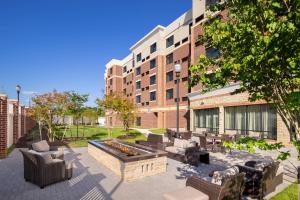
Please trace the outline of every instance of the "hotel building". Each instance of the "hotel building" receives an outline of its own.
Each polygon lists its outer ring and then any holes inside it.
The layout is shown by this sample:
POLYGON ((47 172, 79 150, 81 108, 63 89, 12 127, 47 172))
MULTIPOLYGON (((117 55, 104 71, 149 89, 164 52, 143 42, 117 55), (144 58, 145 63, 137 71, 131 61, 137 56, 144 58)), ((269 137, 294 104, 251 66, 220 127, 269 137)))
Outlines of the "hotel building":
MULTIPOLYGON (((130 48, 130 54, 122 60, 112 59, 106 66, 105 78, 106 86, 105 90, 106 94, 117 93, 122 93, 127 97, 135 101, 138 107, 139 114, 135 121, 135 125, 145 128, 176 128, 176 77, 174 69, 174 64, 181 64, 182 67, 179 79, 179 109, 180 113, 179 120, 179 125, 181 130, 188 130, 200 132, 209 130, 213 132, 224 133, 236 133, 247 134, 253 136, 262 135, 267 139, 279 141, 285 143, 290 142, 289 131, 279 114, 269 105, 265 101, 249 102, 247 93, 233 95, 229 94, 240 86, 236 83, 229 86, 202 94, 200 85, 192 88, 188 88, 189 77, 190 73, 188 68, 191 64, 195 64, 201 54, 208 56, 218 56, 219 52, 213 48, 208 48, 203 44, 198 43, 199 36, 203 34, 203 23, 207 22, 207 6, 215 3, 219 1, 193 0, 192 9, 186 12, 166 27, 159 25, 152 30, 130 48)), ((111 126, 122 126, 122 122, 118 118, 116 114, 107 110, 106 117, 107 124, 111 126)), ((226 20, 227 14, 226 10, 213 13, 214 17, 218 17, 222 20, 226 20)))

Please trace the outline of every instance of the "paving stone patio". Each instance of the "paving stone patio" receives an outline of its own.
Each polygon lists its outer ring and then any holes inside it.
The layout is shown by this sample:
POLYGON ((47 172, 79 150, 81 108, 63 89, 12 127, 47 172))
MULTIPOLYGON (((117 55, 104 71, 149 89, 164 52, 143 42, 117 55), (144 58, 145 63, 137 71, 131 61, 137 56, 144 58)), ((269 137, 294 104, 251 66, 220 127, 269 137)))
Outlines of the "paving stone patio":
MULTIPOLYGON (((193 174, 197 174, 201 176, 206 176, 213 170, 224 169, 229 166, 239 163, 243 163, 248 160, 260 157, 263 155, 255 155, 244 152, 234 152, 230 156, 229 154, 211 153, 211 165, 202 164, 197 168, 169 159, 167 172, 156 176, 149 177, 133 182, 122 182, 118 176, 100 164, 87 153, 87 148, 77 148, 75 149, 65 149, 65 158, 69 161, 73 161, 74 166, 73 177, 71 180, 51 185, 42 189, 37 186, 25 181, 23 177, 23 162, 21 154, 16 148, 7 159, 0 160, 0 199, 11 200, 29 200, 77 199, 90 200, 94 199, 139 200, 158 200, 162 199, 162 195, 167 192, 176 190, 185 186, 186 178, 193 174)), ((286 182, 279 187, 278 191, 282 190, 288 184, 286 182)), ((270 154, 274 156, 276 154, 270 154)))

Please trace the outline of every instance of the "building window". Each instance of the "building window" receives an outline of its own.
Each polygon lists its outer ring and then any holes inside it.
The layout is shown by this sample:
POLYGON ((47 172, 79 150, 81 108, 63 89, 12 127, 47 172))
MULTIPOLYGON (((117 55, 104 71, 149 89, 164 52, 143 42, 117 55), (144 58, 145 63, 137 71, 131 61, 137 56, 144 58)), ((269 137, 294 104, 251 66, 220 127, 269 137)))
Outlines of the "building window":
POLYGON ((173 45, 174 43, 174 36, 170 36, 170 37, 166 39, 166 48, 167 48, 173 45))
POLYGON ((167 100, 172 99, 173 99, 173 89, 168 89, 166 92, 166 99, 169 99, 167 100))
POLYGON ((123 89, 123 94, 126 95, 126 89, 123 89))
POLYGON ((173 81, 173 71, 171 71, 167 73, 166 76, 166 82, 173 81))
POLYGON ((136 96, 136 103, 141 103, 141 95, 137 95, 139 96, 136 96))
POLYGON ((114 74, 113 73, 113 68, 110 68, 110 75, 114 74))
POLYGON ((150 101, 156 101, 156 91, 152 91, 151 93, 150 91, 150 101))
POLYGON ((277 122, 276 124, 277 119, 276 110, 270 105, 253 105, 249 106, 227 107, 225 109, 225 130, 233 130, 237 131, 242 134, 251 136, 253 134, 258 133, 265 138, 270 139, 277 139, 277 122))
POLYGON ((187 37, 182 40, 182 44, 188 41, 188 37, 187 37))
POLYGON ((114 84, 113 83, 113 79, 111 77, 110 81, 110 85, 114 84))
POLYGON ((137 81, 136 84, 136 89, 141 89, 141 81, 137 81))
POLYGON ((150 69, 152 69, 156 67, 156 59, 152 59, 151 61, 150 59, 150 69))
POLYGON ((127 66, 124 66, 123 68, 123 72, 124 74, 127 70, 127 66))
POLYGON ((220 52, 217 48, 209 47, 205 49, 206 53, 206 57, 209 58, 219 58, 221 54, 220 53, 220 52))
POLYGON ((123 83, 126 84, 126 77, 123 78, 123 83))
POLYGON ((155 43, 151 45, 150 48, 150 53, 153 53, 157 51, 157 43, 155 43))
POLYGON ((142 54, 140 53, 138 54, 137 55, 137 62, 141 61, 142 59, 142 54))
POLYGON ((173 62, 173 53, 172 53, 166 56, 166 64, 172 64, 173 62))
POLYGON ((150 85, 152 85, 156 84, 156 75, 154 75, 150 77, 150 85))
POLYGON ((137 68, 136 69, 136 76, 141 74, 141 68, 139 67, 137 68))
POLYGON ((195 19, 195 23, 197 23, 203 19, 204 19, 204 14, 201 15, 195 19))
POLYGON ((194 111, 195 123, 195 128, 204 128, 209 132, 213 132, 217 133, 219 129, 219 109, 217 108, 213 108, 215 109, 210 109, 196 110, 194 111))

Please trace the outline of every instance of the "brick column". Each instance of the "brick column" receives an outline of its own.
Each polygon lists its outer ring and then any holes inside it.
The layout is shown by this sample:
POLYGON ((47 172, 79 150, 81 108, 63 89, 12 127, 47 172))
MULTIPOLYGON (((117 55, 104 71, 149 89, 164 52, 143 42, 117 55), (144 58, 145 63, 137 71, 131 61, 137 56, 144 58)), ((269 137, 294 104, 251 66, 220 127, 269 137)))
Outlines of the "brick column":
POLYGON ((24 136, 25 134, 25 110, 24 106, 21 106, 21 136, 24 136))
POLYGON ((14 102, 13 105, 13 144, 16 144, 18 140, 19 124, 19 117, 18 106, 16 102, 14 102))
POLYGON ((7 97, 5 96, 0 96, 0 158, 5 158, 7 155, 7 113, 7 97))

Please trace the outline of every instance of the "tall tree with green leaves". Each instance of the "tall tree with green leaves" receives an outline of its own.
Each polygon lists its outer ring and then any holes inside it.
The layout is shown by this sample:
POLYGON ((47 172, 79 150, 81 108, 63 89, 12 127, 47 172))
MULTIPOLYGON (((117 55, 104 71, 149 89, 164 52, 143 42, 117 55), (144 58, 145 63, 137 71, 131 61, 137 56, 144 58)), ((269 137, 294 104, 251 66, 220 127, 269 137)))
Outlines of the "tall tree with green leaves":
MULTIPOLYGON (((265 100, 273 104, 283 119, 290 131, 291 136, 294 140, 294 144, 300 153, 300 140, 299 142, 300 130, 299 126, 300 120, 300 0, 227 0, 225 4, 221 5, 215 5, 209 9, 215 13, 219 10, 224 8, 228 10, 228 17, 226 21, 210 16, 208 21, 204 26, 204 35, 199 36, 198 43, 214 48, 217 48, 220 52, 221 57, 217 58, 208 58, 204 55, 201 55, 197 64, 190 66, 191 75, 191 87, 201 83, 204 88, 203 93, 211 89, 225 86, 233 82, 240 83, 241 87, 233 93, 248 92, 250 101, 265 100)), ((278 150, 280 153, 277 159, 282 160, 286 160, 290 155, 289 151, 281 152, 282 144, 269 144, 262 140, 256 140, 252 138, 246 138, 234 143, 223 144, 226 146, 234 148, 243 149, 253 152, 255 147, 264 150, 278 150)), ((300 174, 300 168, 298 168, 298 174, 300 174)), ((300 189, 298 191, 300 199, 300 189)))
MULTIPOLYGON (((197 64, 190 67, 191 73, 191 87, 201 83, 204 87, 205 91, 214 88, 223 87, 233 81, 241 84, 241 88, 236 91, 236 93, 245 92, 249 93, 251 101, 262 100, 273 103, 284 120, 291 133, 296 132, 299 137, 300 133, 299 125, 300 119, 300 0, 256 0, 252 1, 244 0, 228 0, 225 4, 212 6, 211 10, 215 12, 225 7, 229 12, 227 21, 222 21, 218 18, 211 17, 204 26, 204 35, 199 36, 198 42, 211 47, 219 49, 222 58, 208 58, 204 55, 201 55, 197 64), (219 66, 212 71, 207 69, 212 66, 219 66)), ((295 134, 291 137, 295 138, 295 134)))
POLYGON ((82 95, 77 93, 73 91, 71 92, 67 92, 68 98, 69 98, 68 109, 69 114, 71 114, 76 121, 77 133, 77 137, 78 139, 79 126, 79 122, 78 122, 80 118, 81 118, 84 111, 84 107, 86 102, 88 101, 88 96, 90 95, 84 94, 82 95))
POLYGON ((137 114, 137 109, 136 105, 133 100, 129 99, 125 97, 121 94, 116 93, 109 95, 105 96, 104 100, 97 100, 97 103, 100 108, 104 108, 103 107, 107 110, 111 109, 111 110, 115 112, 123 123, 124 130, 128 133, 129 128, 134 122, 135 118, 137 114))

